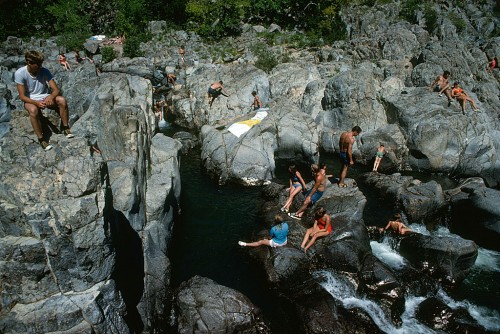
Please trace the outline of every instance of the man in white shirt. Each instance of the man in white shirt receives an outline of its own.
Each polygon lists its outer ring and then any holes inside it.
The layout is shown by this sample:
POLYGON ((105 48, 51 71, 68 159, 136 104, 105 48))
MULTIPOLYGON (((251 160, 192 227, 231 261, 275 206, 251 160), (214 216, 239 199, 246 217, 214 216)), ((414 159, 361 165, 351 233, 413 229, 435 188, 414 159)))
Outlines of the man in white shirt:
POLYGON ((30 121, 34 130, 43 149, 47 151, 53 147, 46 141, 43 134, 40 115, 41 111, 45 108, 56 110, 60 115, 62 124, 61 131, 68 138, 73 138, 74 136, 71 132, 68 123, 69 118, 68 107, 65 97, 59 95, 60 91, 49 70, 41 66, 44 59, 43 53, 31 50, 25 54, 25 58, 27 65, 17 70, 14 76, 20 98, 29 114, 30 121), (49 86, 51 90, 49 94, 49 86))

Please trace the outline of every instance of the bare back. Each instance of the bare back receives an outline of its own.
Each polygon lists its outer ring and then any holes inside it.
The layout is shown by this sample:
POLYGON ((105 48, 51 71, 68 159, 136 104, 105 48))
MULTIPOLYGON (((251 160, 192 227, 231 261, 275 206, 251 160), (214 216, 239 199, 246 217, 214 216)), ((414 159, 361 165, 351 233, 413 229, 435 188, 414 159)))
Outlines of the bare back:
POLYGON ((343 132, 341 135, 339 142, 339 146, 340 152, 348 152, 354 142, 354 139, 352 135, 352 132, 343 132))

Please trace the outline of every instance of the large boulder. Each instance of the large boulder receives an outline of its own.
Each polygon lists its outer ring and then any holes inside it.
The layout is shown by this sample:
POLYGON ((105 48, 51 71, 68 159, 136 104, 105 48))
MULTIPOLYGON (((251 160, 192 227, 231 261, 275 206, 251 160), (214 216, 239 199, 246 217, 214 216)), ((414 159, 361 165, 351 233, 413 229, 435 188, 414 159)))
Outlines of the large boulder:
POLYGON ((445 194, 450 204, 450 230, 466 238, 472 239, 481 246, 499 251, 500 247, 499 243, 500 237, 500 208, 498 204, 500 201, 500 191, 486 187, 482 178, 471 178, 463 181, 456 188, 445 191, 445 194))
POLYGON ((426 299, 418 305, 415 315, 417 319, 430 328, 436 331, 441 331, 451 333, 490 333, 480 326, 477 322, 470 314, 467 309, 461 307, 453 309, 436 297, 431 297, 426 299))
POLYGON ((317 160, 318 153, 317 134, 313 120, 308 116, 302 113, 294 112, 286 113, 279 110, 270 110, 269 115, 261 122, 255 125, 247 132, 238 137, 225 128, 220 130, 208 125, 203 127, 200 135, 202 143, 202 159, 205 167, 221 184, 231 180, 250 185, 261 184, 274 178, 275 162, 275 156, 283 158, 295 158, 313 162, 317 160))
POLYGON ((417 233, 412 233, 402 239, 400 243, 400 253, 414 266, 418 268, 424 268, 428 270, 439 279, 448 284, 454 284, 463 280, 466 276, 471 268, 474 264, 478 254, 478 247, 473 241, 463 239, 457 236, 436 236, 424 235, 417 233))
MULTIPOLYGON (((2 298, 0 328, 2 332, 62 332, 75 333, 85 331, 103 333, 115 330, 122 332, 146 330, 168 314, 170 265, 166 254, 180 193, 178 163, 179 142, 165 137, 152 139, 154 132, 154 116, 151 112, 151 84, 145 79, 123 74, 105 73, 98 80, 90 79, 96 84, 81 90, 77 84, 66 85, 64 91, 72 111, 73 101, 79 100, 71 123, 75 138, 67 140, 57 129, 60 119, 53 111, 46 111, 43 120, 44 131, 55 148, 47 152, 41 149, 24 112, 15 109, 11 114, 10 131, 0 141, 1 176, 0 201, 2 214, 0 218, 2 293, 10 298, 2 298), (40 331, 40 318, 50 319, 40 331), (99 145, 101 154, 96 153, 90 146, 99 145)), ((83 66, 80 73, 88 73, 83 66)))
POLYGON ((405 214, 411 223, 421 223, 425 224, 441 217, 446 205, 444 194, 441 185, 435 181, 431 181, 424 183, 409 176, 403 176, 398 173, 388 175, 371 172, 362 174, 360 180, 365 183, 377 189, 380 194, 391 201, 395 201, 405 214))
POLYGON ((196 276, 182 283, 176 297, 176 301, 178 312, 178 325, 177 332, 180 333, 252 333, 266 333, 266 325, 260 315, 260 310, 254 306, 248 298, 239 292, 224 286, 219 285, 215 282, 207 278, 196 276))

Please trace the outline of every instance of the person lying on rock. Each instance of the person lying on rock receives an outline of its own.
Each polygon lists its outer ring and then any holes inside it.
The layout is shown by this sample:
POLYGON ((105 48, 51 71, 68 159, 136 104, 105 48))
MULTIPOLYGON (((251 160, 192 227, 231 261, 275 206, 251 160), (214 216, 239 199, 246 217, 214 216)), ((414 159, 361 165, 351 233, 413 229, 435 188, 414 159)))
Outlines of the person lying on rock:
POLYGON ((304 189, 306 189, 306 185, 300 173, 297 169, 295 165, 290 165, 288 169, 290 176, 289 181, 290 185, 288 189, 289 191, 289 196, 287 200, 283 206, 280 210, 282 212, 287 213, 289 212, 289 208, 292 203, 295 196, 304 189))
POLYGON ((318 207, 316 211, 314 216, 315 220, 313 226, 306 231, 304 238, 301 245, 301 250, 302 248, 306 254, 307 250, 313 245, 317 238, 323 237, 328 235, 332 231, 331 218, 326 212, 326 209, 322 207, 318 207))
POLYGON ((301 219, 304 212, 310 205, 314 205, 322 196, 325 190, 326 186, 326 165, 322 164, 319 166, 315 164, 311 164, 311 172, 315 178, 315 182, 312 188, 306 194, 306 198, 303 204, 299 210, 295 213, 288 213, 289 216, 296 219, 301 219))
POLYGON ((282 215, 276 215, 274 220, 274 224, 270 230, 270 239, 263 239, 259 241, 248 243, 242 241, 238 241, 238 244, 241 246, 257 247, 262 245, 266 245, 274 248, 284 246, 287 244, 288 226, 288 222, 284 221, 282 215))
POLYGON ((448 100, 448 107, 450 106, 452 99, 450 81, 449 83, 450 72, 448 71, 444 71, 443 74, 439 75, 431 84, 429 88, 435 92, 438 92, 440 97, 441 97, 443 93, 447 96, 448 100))
POLYGON ((462 110, 462 112, 465 116, 466 103, 468 100, 471 105, 473 109, 473 111, 480 111, 475 102, 460 86, 459 82, 455 82, 453 85, 452 92, 452 97, 456 98, 459 102, 461 106, 462 110))
POLYGON ((223 86, 223 81, 218 81, 220 82, 214 82, 208 89, 209 106, 211 107, 212 105, 214 100, 221 94, 227 97, 229 95, 223 86))
POLYGON ((74 136, 71 132, 68 124, 69 118, 68 107, 66 99, 60 95, 60 91, 50 71, 42 65, 44 58, 43 53, 32 50, 25 53, 25 58, 27 65, 18 69, 15 73, 14 77, 19 95, 20 100, 24 102, 24 108, 28 111, 31 124, 42 148, 47 151, 53 147, 47 141, 42 130, 41 117, 42 110, 46 108, 55 110, 60 114, 62 124, 61 129, 62 133, 68 138, 73 138, 74 136), (49 86, 52 92, 49 95, 49 86))
POLYGON ((389 221, 385 228, 381 229, 382 233, 388 230, 390 230, 401 235, 409 234, 414 232, 408 227, 401 222, 401 216, 400 214, 396 214, 393 216, 393 220, 389 221))

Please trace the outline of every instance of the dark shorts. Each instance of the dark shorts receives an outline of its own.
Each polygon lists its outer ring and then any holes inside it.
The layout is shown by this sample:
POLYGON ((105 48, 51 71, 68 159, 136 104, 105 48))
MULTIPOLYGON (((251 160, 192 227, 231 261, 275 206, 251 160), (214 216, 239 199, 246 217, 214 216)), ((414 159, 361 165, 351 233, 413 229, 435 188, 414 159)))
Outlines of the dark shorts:
POLYGON ((213 95, 214 96, 218 94, 218 92, 210 87, 208 89, 208 93, 209 95, 213 95))
POLYGON ((343 164, 347 166, 350 166, 350 164, 347 154, 347 152, 341 152, 339 153, 340 157, 340 158, 343 164))
MULTIPOLYGON (((322 197, 323 193, 322 191, 315 191, 315 192, 311 197, 311 202, 313 205, 322 197)), ((310 190, 306 193, 306 197, 309 196, 309 195, 312 190, 310 190)))

